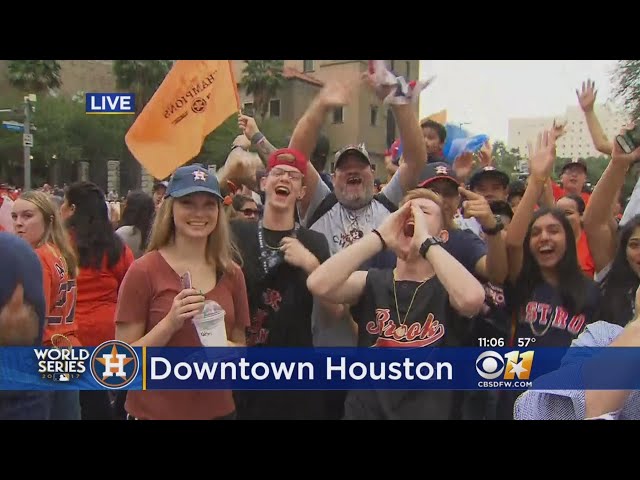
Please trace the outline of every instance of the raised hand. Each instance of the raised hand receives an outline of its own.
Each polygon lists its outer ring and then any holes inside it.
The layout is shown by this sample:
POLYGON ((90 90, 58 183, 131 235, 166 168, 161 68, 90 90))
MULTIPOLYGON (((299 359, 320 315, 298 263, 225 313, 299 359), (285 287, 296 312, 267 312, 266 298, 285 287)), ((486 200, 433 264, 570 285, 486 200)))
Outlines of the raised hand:
POLYGON ((491 166, 492 164, 492 149, 488 139, 478 152, 478 156, 482 167, 491 166))
POLYGON ((406 223, 411 214, 411 207, 410 202, 407 202, 395 212, 389 215, 377 229, 384 240, 388 248, 398 255, 402 257, 406 256, 406 252, 399 252, 399 241, 402 235, 406 223))
POLYGON ((441 232, 433 231, 429 226, 427 216, 418 205, 412 204, 411 207, 411 214, 413 219, 414 225, 413 235, 411 245, 411 250, 416 253, 418 252, 425 240, 436 235, 441 232))
POLYGON ((492 229, 496 227, 497 220, 491 209, 489 204, 485 197, 462 187, 459 187, 459 192, 465 199, 462 204, 464 216, 466 218, 475 218, 484 230, 492 229))
MULTIPOLYGON (((628 168, 629 167, 636 162, 640 160, 640 147, 635 149, 634 151, 628 154, 624 152, 614 137, 613 143, 612 154, 612 162, 623 164, 628 168)), ((636 125, 632 123, 627 125, 620 131, 619 135, 624 135, 627 131, 632 130, 636 125)))
POLYGON ((565 123, 557 122, 554 118, 552 129, 551 131, 554 136, 556 140, 563 136, 566 132, 567 121, 563 122, 565 123))
POLYGON ((475 159, 473 153, 469 152, 464 152, 453 161, 452 167, 457 176, 461 179, 465 179, 469 178, 474 167, 475 159))
POLYGON ((348 104, 355 89, 359 82, 353 81, 337 81, 336 80, 327 82, 316 99, 324 106, 330 108, 343 106, 348 104))
POLYGON ((554 135, 551 131, 547 130, 540 134, 539 132, 535 148, 528 141, 530 172, 533 177, 546 181, 550 177, 556 156, 556 139, 554 135))
POLYGON ((246 115, 240 114, 238 117, 238 124, 240 129, 249 141, 254 135, 259 132, 257 124, 254 118, 246 115))
POLYGON ((594 111, 593 110, 597 94, 597 90, 595 90, 595 84, 592 80, 588 79, 587 81, 582 83, 582 87, 579 92, 576 88, 576 92, 580 106, 584 112, 594 111))
POLYGON ((251 143, 249 138, 244 134, 241 134, 236 137, 232 143, 233 146, 237 146, 241 148, 246 150, 250 148, 251 147, 251 143))

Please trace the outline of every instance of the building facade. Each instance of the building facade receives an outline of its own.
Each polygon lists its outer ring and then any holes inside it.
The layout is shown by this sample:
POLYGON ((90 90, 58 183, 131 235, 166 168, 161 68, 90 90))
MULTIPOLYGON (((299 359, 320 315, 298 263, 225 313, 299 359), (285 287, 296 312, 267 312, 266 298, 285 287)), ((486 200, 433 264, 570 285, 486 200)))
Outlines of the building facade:
MULTIPOLYGON (((557 146, 557 156, 565 158, 584 158, 601 156, 602 154, 595 150, 582 110, 579 106, 568 106, 564 115, 556 117, 522 118, 509 119, 508 138, 508 148, 519 148, 521 155, 528 157, 527 142, 534 143, 539 132, 552 127, 554 120, 566 123, 566 134, 559 139, 557 146)), ((609 103, 595 105, 595 112, 608 139, 612 141, 623 125, 628 122, 626 114, 617 110, 609 103)))
MULTIPOLYGON (((375 165, 377 178, 386 179, 386 173, 384 169, 384 152, 398 135, 397 128, 390 107, 383 105, 368 89, 362 88, 357 91, 349 105, 331 112, 325 122, 323 130, 329 138, 332 154, 347 144, 364 143, 375 165)), ((368 60, 285 60, 283 74, 286 80, 285 85, 271 101, 268 116, 280 118, 289 125, 295 125, 304 113, 313 99, 328 80, 357 81, 368 68, 368 60)), ((388 60, 387 65, 397 74, 411 80, 419 78, 419 60, 388 60)), ((253 100, 240 85, 245 61, 234 61, 234 75, 239 84, 239 92, 242 104, 250 110, 253 100)), ((334 169, 331 157, 326 169, 329 173, 334 169)), ((418 113, 418 103, 415 107, 416 117, 418 113)))
MULTIPOLYGON (((375 165, 377 177, 385 181, 384 152, 399 134, 390 108, 382 104, 367 88, 361 88, 355 94, 350 104, 334 111, 328 116, 323 129, 329 138, 332 153, 350 143, 364 143, 375 165)), ((277 118, 293 128, 327 80, 357 81, 368 68, 368 60, 285 60, 283 75, 286 81, 274 98, 270 99, 268 117, 277 118)), ((71 96, 78 92, 97 91, 115 91, 115 77, 112 70, 112 60, 60 60, 62 84, 59 94, 71 96)), ((386 60, 387 64, 396 74, 411 80, 419 79, 419 60, 386 60)), ((253 99, 241 86, 242 72, 246 63, 241 60, 233 60, 233 66, 243 110, 251 111, 253 99)), ((8 82, 6 77, 7 61, 0 61, 0 94, 21 95, 8 82)), ((330 172, 334 169, 331 156, 325 169, 330 172)), ((417 102, 414 107, 417 116, 419 108, 417 102)), ((145 184, 150 180, 145 178, 145 184)))

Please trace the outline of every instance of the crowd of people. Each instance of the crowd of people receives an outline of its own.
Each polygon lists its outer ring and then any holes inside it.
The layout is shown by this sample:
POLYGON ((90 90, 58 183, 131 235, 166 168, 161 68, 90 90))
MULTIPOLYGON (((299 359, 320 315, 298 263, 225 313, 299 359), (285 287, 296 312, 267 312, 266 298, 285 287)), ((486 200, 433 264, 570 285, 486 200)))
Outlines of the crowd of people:
MULTIPOLYGON (((479 339, 499 339, 506 345, 516 345, 518 339, 535 337, 536 347, 584 345, 638 346, 638 287, 640 283, 640 188, 636 188, 622 215, 621 189, 632 165, 640 159, 640 149, 625 154, 615 142, 605 137, 593 110, 596 90, 588 81, 577 94, 596 148, 612 159, 591 193, 584 191, 589 164, 578 158, 563 166, 559 184, 551 178, 557 142, 565 127, 553 124, 529 147, 529 178, 515 182, 495 165, 488 144, 475 154, 465 152, 451 164, 442 159, 447 130, 433 119, 416 119, 409 94, 365 74, 360 84, 328 82, 306 110, 283 149, 272 145, 251 117, 239 114, 239 131, 224 166, 215 175, 199 164, 178 167, 168 182, 156 182, 151 195, 131 191, 117 212, 110 207, 110 196, 90 181, 66 186, 58 203, 52 191, 25 191, 11 199, 11 224, 1 236, 0 345, 95 346, 111 338, 146 347, 202 345, 191 320, 213 301, 223 310, 228 345, 286 347, 339 346, 420 348, 481 345, 479 339), (355 143, 336 150, 333 175, 325 173, 330 147, 320 128, 332 109, 347 105, 359 88, 367 88, 392 107, 403 148, 390 147, 385 161, 390 178, 377 183, 367 146, 355 143)), ((640 407, 629 392, 455 391, 210 391, 128 391, 114 395, 102 391, 0 392, 0 417, 67 419, 538 419, 639 418, 640 407)))

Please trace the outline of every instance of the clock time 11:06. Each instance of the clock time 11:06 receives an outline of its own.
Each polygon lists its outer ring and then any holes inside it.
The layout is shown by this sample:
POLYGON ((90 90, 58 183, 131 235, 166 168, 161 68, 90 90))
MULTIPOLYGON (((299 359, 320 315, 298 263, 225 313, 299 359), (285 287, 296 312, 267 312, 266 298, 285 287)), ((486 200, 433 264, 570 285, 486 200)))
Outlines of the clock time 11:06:
POLYGON ((484 348, 488 347, 492 348, 499 347, 504 347, 505 345, 505 339, 503 338, 478 338, 478 343, 479 347, 484 348))

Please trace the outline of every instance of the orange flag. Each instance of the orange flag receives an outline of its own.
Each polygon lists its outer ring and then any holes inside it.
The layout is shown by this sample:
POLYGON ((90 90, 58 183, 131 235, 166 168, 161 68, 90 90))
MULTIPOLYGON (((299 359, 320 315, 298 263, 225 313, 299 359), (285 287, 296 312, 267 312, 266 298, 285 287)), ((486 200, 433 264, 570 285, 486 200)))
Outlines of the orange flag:
POLYGON ((233 114, 239 111, 239 98, 230 60, 178 60, 151 99, 140 114, 125 136, 126 144, 133 155, 155 178, 163 179, 199 154, 206 136, 233 114))
POLYGON ((420 123, 422 124, 428 120, 431 120, 441 124, 441 125, 445 125, 447 122, 447 111, 446 109, 432 114, 427 117, 423 118, 420 123))

